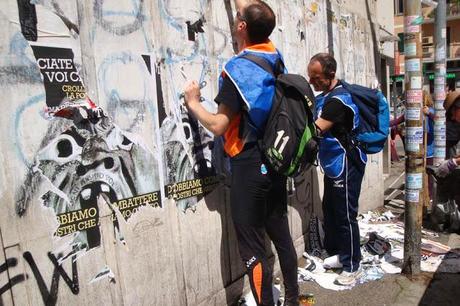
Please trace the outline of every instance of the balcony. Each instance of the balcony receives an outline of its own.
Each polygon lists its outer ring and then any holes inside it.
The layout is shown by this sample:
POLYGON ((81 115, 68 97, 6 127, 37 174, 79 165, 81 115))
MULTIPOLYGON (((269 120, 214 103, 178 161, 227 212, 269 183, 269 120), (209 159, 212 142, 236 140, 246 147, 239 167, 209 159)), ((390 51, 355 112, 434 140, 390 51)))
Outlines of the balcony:
MULTIPOLYGON (((421 38, 423 39, 422 40, 423 60, 426 62, 430 62, 434 60, 435 49, 434 38, 433 36, 425 36, 421 38)), ((446 53, 446 59, 455 59, 460 58, 460 42, 452 42, 447 46, 446 53)))
POLYGON ((434 55, 435 49, 433 45, 429 46, 424 46, 422 47, 423 53, 423 61, 428 62, 433 61, 434 59, 434 55))
MULTIPOLYGON (((446 12, 447 20, 452 20, 459 19, 460 17, 460 1, 453 0, 456 2, 454 3, 447 3, 446 6, 446 12)), ((432 10, 429 8, 424 8, 426 7, 422 8, 422 11, 432 11, 426 16, 429 17, 425 19, 425 23, 431 23, 435 20, 434 19, 436 12, 436 10, 432 10)))
POLYGON ((447 53, 448 58, 460 58, 460 42, 452 42, 447 50, 448 50, 448 55, 447 53))
MULTIPOLYGON (((426 37, 423 37, 422 49, 423 51, 423 62, 429 63, 434 61, 435 48, 434 44, 430 43, 431 39, 426 37)), ((446 59, 449 60, 456 60, 460 59, 460 42, 453 42, 448 46, 446 54, 446 59)))
POLYGON ((448 17, 451 16, 460 16, 460 2, 458 1, 455 2, 457 3, 447 3, 446 9, 447 11, 446 13, 448 17))

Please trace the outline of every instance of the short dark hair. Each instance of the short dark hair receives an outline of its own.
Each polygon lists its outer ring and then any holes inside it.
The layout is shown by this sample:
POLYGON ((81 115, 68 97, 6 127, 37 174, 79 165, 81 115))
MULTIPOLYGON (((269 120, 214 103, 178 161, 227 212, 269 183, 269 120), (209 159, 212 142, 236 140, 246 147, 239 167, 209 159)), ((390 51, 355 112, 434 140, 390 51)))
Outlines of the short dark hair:
POLYGON ((251 4, 244 9, 242 13, 243 20, 247 23, 247 29, 248 37, 251 43, 261 43, 266 42, 269 37, 273 31, 276 24, 276 17, 272 9, 263 1, 258 1, 251 4))
POLYGON ((322 68, 322 72, 327 76, 331 78, 333 78, 335 75, 337 68, 337 63, 334 57, 328 53, 318 53, 312 57, 310 61, 311 63, 316 61, 320 63, 322 68))

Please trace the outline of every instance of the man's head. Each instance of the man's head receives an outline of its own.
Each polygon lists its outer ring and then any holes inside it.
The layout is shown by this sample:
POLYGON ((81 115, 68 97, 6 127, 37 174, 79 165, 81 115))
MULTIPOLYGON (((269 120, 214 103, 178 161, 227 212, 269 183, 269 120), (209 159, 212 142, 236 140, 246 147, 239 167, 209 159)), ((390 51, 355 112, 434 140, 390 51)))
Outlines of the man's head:
POLYGON ((456 89, 456 91, 449 92, 444 103, 444 107, 446 110, 446 116, 448 120, 450 120, 455 121, 460 123, 460 91, 456 89))
POLYGON ((316 91, 326 91, 330 90, 334 80, 335 80, 335 76, 337 67, 337 63, 333 56, 327 53, 318 53, 312 57, 308 66, 308 74, 310 82, 313 86, 316 91))
POLYGON ((234 33, 236 37, 239 48, 241 49, 249 45, 267 42, 276 24, 276 17, 272 9, 263 1, 250 1, 246 6, 237 8, 237 12, 235 20, 235 24, 234 33))

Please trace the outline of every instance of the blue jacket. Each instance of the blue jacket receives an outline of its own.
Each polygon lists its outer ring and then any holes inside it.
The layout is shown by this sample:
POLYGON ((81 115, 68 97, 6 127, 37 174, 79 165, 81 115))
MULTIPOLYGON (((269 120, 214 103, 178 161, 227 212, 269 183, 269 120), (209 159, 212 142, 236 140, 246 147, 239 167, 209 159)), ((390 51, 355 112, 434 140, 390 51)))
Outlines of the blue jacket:
MULTIPOLYGON (((346 151, 338 139, 334 137, 330 131, 329 131, 324 134, 320 142, 318 156, 321 166, 328 177, 333 178, 339 177, 343 172, 345 165, 345 161, 346 151)), ((359 114, 358 109, 354 103, 353 103, 351 95, 343 89, 341 85, 339 85, 332 91, 325 94, 323 93, 316 97, 316 120, 321 116, 322 110, 327 99, 334 97, 352 110, 354 114, 352 132, 357 129, 359 122, 359 114)), ((365 164, 367 161, 367 156, 357 147, 352 148, 358 150, 361 161, 365 164)))
MULTIPOLYGON (((277 60, 282 59, 281 55, 271 42, 270 42, 250 46, 234 57, 225 65, 223 73, 220 77, 219 82, 220 88, 223 78, 228 76, 239 92, 245 104, 245 109, 248 113, 252 123, 258 131, 263 131, 272 106, 272 102, 275 92, 275 80, 273 76, 255 63, 240 56, 249 53, 263 58, 269 62, 274 67, 277 60)), ((232 121, 224 136, 225 141, 224 148, 227 154, 232 157, 240 153, 246 143, 246 139, 238 138, 242 135, 239 132, 241 116, 237 115, 232 121)))

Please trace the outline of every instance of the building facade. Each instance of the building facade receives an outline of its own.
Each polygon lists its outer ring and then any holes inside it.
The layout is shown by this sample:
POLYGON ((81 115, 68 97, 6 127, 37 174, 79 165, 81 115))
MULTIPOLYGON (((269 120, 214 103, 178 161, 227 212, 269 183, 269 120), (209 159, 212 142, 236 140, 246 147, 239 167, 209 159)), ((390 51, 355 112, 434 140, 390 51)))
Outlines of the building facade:
MULTIPOLYGON (((446 83, 450 90, 460 89, 460 1, 456 0, 446 0, 446 17, 447 22, 446 27, 446 54, 447 64, 446 83)), ((435 11, 427 7, 422 7, 422 13, 424 16, 424 21, 422 27, 423 64, 425 79, 424 83, 429 87, 432 93, 434 89, 434 81, 435 27, 434 23, 435 11)), ((399 36, 399 41, 395 46, 395 64, 391 79, 394 86, 396 86, 394 93, 401 94, 404 92, 404 73, 405 69, 404 64, 404 18, 403 13, 405 0, 394 0, 394 25, 395 35, 399 36)))

